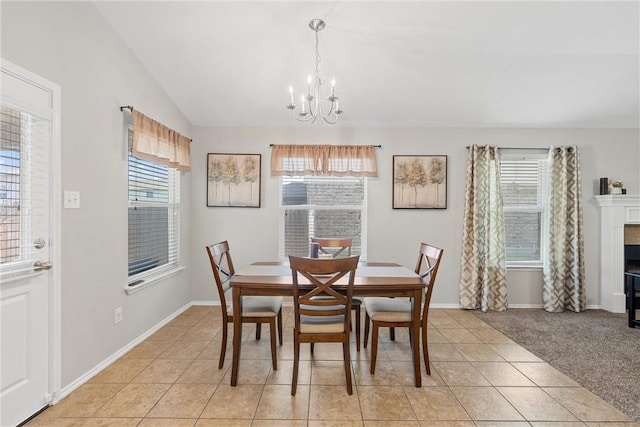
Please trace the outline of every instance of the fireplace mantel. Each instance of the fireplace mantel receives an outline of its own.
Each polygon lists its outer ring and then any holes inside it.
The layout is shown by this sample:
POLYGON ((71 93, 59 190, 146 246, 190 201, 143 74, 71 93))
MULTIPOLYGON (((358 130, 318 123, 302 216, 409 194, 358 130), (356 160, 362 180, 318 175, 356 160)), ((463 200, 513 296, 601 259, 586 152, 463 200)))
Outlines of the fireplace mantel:
POLYGON ((625 313, 624 275, 624 224, 640 224, 640 195, 601 195, 595 197, 600 210, 600 303, 602 309, 616 313, 625 313))

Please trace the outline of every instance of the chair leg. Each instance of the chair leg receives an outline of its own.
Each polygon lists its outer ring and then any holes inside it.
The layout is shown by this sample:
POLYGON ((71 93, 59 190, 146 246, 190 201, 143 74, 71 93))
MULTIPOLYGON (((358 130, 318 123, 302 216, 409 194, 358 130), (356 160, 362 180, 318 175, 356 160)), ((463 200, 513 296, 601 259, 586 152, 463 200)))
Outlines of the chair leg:
POLYGON ((370 373, 373 374, 375 373, 375 369, 377 357, 378 341, 379 326, 377 322, 373 321, 372 339, 371 356, 371 360, 370 373))
POLYGON ((347 389, 348 394, 351 395, 353 394, 352 387, 351 366, 350 357, 350 347, 349 336, 348 334, 346 340, 343 344, 343 353, 345 373, 347 389))
POLYGON ((422 327, 422 344, 423 354, 425 365, 425 367, 427 375, 431 375, 430 370, 429 358, 428 351, 427 330, 427 329, 426 325, 422 327))
POLYGON ((277 323, 279 340, 279 344, 282 346, 283 345, 283 341, 282 322, 282 309, 279 310, 277 317, 277 323))
POLYGON ((312 342, 311 344, 310 342, 310 352, 312 356, 314 353, 314 344, 316 344, 312 342))
POLYGON ((355 312, 355 324, 356 332, 356 344, 357 352, 361 351, 360 350, 360 339, 361 335, 360 331, 361 327, 361 311, 360 306, 357 306, 355 312))
POLYGON ((298 378, 299 358, 300 344, 299 339, 295 330, 294 331, 294 355, 293 372, 291 390, 291 395, 295 397, 297 386, 298 378))
POLYGON ((273 370, 277 370, 277 366, 276 345, 276 320, 275 318, 271 318, 269 322, 270 330, 270 344, 271 348, 272 364, 273 370))
POLYGON ((395 341, 395 329, 394 327, 390 327, 389 329, 390 339, 391 341, 395 341))
POLYGON ((256 332, 255 337, 256 335, 256 340, 260 340, 261 336, 261 323, 256 323, 256 332))
POLYGON ((365 319, 364 332, 364 336, 363 345, 366 350, 367 347, 369 333, 369 330, 370 318, 367 312, 365 310, 365 319))
POLYGON ((222 369, 224 364, 225 354, 226 356, 226 350, 228 331, 228 322, 224 322, 222 329, 223 335, 222 339, 221 346, 218 369, 222 369))

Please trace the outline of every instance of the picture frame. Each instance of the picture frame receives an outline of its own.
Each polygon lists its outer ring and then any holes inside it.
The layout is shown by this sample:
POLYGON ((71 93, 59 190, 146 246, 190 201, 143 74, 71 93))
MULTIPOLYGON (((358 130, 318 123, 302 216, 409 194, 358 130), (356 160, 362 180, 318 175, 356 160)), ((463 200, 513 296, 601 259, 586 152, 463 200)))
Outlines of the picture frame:
POLYGON ((448 167, 446 155, 393 155, 393 194, 392 198, 393 209, 447 209, 447 171, 448 167))
POLYGON ((214 153, 207 153, 207 207, 246 207, 259 208, 261 204, 261 154, 214 153))

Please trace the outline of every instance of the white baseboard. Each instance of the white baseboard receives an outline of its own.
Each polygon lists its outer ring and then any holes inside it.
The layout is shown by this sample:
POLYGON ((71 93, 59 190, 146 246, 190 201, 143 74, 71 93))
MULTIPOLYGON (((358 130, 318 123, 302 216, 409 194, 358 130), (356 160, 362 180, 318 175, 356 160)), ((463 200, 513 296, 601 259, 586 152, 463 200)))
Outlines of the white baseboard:
POLYGON ((88 381, 121 357, 126 353, 146 339, 169 322, 192 306, 195 305, 199 305, 192 302, 185 305, 172 314, 167 317, 154 326, 132 341, 117 351, 90 370, 59 391, 52 402, 54 404, 88 381))

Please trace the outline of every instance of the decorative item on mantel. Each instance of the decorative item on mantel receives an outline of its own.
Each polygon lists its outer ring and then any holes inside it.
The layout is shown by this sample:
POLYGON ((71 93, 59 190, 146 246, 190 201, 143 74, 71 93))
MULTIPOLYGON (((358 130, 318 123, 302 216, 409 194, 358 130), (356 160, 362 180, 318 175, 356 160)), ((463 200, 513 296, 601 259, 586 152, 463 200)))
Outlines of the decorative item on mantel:
POLYGON ((601 177, 600 180, 600 195, 606 195, 609 193, 609 189, 608 178, 606 177, 601 177))
POLYGON ((609 184, 609 194, 625 194, 626 192, 623 188, 623 183, 624 182, 615 180, 616 181, 611 181, 609 184))

